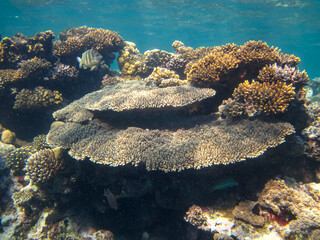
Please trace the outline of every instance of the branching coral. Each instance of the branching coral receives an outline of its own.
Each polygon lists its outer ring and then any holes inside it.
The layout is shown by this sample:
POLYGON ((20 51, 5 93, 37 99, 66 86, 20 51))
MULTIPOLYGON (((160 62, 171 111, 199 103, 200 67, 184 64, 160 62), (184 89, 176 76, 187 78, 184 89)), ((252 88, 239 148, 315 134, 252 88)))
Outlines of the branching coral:
POLYGON ((5 70, 0 70, 0 90, 6 87, 6 85, 12 81, 13 81, 15 73, 16 73, 16 70, 10 69, 3 69, 5 70))
POLYGON ((33 90, 27 89, 23 89, 16 95, 14 104, 13 108, 16 109, 25 110, 30 109, 34 110, 44 108, 50 107, 61 103, 63 99, 62 98, 62 94, 57 91, 52 91, 48 89, 46 89, 41 86, 40 86, 38 87, 37 87, 33 90))
POLYGON ((249 65, 251 70, 258 69, 268 64, 272 64, 280 61, 279 52, 278 48, 270 47, 261 41, 249 41, 243 45, 237 53, 237 58, 243 63, 247 65, 249 65))
POLYGON ((22 171, 25 166, 25 162, 32 152, 33 151, 32 146, 26 146, 18 148, 7 154, 7 161, 6 163, 9 168, 12 172, 14 174, 21 174, 22 171))
POLYGON ((286 54, 280 53, 279 55, 280 61, 278 62, 280 66, 283 66, 288 65, 290 67, 295 67, 299 64, 300 60, 301 59, 293 55, 286 54))
POLYGON ((190 70, 187 74, 187 80, 194 85, 207 86, 214 87, 224 85, 229 81, 229 76, 236 68, 237 70, 240 60, 235 57, 233 53, 225 53, 222 51, 213 51, 213 52, 201 59, 196 63, 192 65, 190 70))
POLYGON ((29 60, 21 62, 21 67, 15 72, 13 81, 19 81, 29 79, 35 80, 37 78, 43 78, 44 74, 48 73, 51 67, 52 67, 51 63, 44 59, 39 58, 37 57, 33 57, 35 58, 29 60))
POLYGON ((164 67, 166 63, 170 61, 174 56, 174 54, 162 50, 156 49, 152 50, 150 50, 145 52, 144 54, 145 58, 145 63, 148 68, 163 67, 164 67))
POLYGON ((166 63, 165 67, 170 70, 174 71, 179 75, 181 79, 185 79, 186 77, 185 73, 184 73, 186 66, 188 62, 189 61, 183 58, 177 57, 173 57, 170 61, 166 63))
POLYGON ((257 80, 261 82, 284 82, 288 84, 292 84, 295 87, 300 89, 305 85, 306 85, 309 80, 307 73, 304 71, 300 72, 297 68, 286 65, 283 67, 278 66, 275 62, 275 64, 266 66, 262 69, 259 71, 259 75, 257 76, 257 80))
POLYGON ((271 114, 275 114, 283 112, 286 110, 291 100, 293 100, 295 93, 294 88, 291 83, 287 85, 285 82, 267 82, 261 83, 253 81, 250 84, 249 81, 245 81, 245 82, 241 84, 234 90, 233 97, 236 101, 242 104, 247 108, 253 108, 257 112, 262 112, 268 115, 271 114))
POLYGON ((32 183, 38 184, 42 184, 46 182, 52 177, 54 176, 61 166, 62 162, 61 155, 62 148, 57 148, 52 150, 51 149, 47 149, 41 150, 33 154, 27 159, 26 166, 27 176, 31 179, 32 183))
POLYGON ((165 68, 162 68, 158 67, 156 68, 155 68, 149 77, 145 79, 147 83, 157 85, 155 86, 160 86, 163 80, 168 79, 172 79, 172 78, 177 80, 179 77, 176 73, 165 68))
POLYGON ((59 36, 61 41, 55 42, 54 47, 54 54, 60 57, 73 57, 81 54, 85 51, 89 49, 94 48, 106 57, 108 57, 110 53, 118 51, 124 47, 124 40, 120 35, 115 32, 103 29, 82 27, 80 28, 70 29, 65 32, 59 36))

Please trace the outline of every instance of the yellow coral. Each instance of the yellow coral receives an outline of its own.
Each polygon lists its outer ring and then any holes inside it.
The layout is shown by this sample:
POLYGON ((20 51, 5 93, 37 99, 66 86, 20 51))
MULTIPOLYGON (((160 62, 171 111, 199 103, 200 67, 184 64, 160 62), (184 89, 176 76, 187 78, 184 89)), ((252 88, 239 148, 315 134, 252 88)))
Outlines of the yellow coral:
POLYGON ((48 89, 43 88, 41 85, 33 90, 25 89, 23 89, 16 95, 15 100, 16 98, 13 108, 16 109, 37 109, 49 107, 53 105, 60 104, 62 101, 62 94, 57 91, 52 91, 48 89))
POLYGON ((4 88, 6 85, 8 83, 14 79, 14 77, 16 70, 10 69, 3 69, 5 70, 0 70, 0 89, 4 88))
POLYGON ((236 58, 232 53, 225 53, 222 51, 214 51, 197 62, 198 63, 193 64, 190 70, 187 74, 187 80, 191 82, 192 84, 197 85, 211 86, 212 87, 226 84, 227 78, 230 73, 238 67, 240 60, 236 58))
POLYGON ((162 83, 163 80, 168 79, 179 79, 179 75, 178 75, 174 72, 165 68, 162 68, 158 67, 154 69, 151 75, 147 78, 146 79, 147 83, 152 83, 158 86, 162 83))
POLYGON ((244 104, 248 106, 253 106, 256 110, 264 113, 268 115, 271 114, 275 114, 286 111, 290 101, 294 99, 295 92, 292 84, 287 85, 285 82, 278 82, 274 83, 267 82, 261 83, 253 81, 250 84, 247 80, 238 86, 234 91, 233 96, 236 101, 244 104))

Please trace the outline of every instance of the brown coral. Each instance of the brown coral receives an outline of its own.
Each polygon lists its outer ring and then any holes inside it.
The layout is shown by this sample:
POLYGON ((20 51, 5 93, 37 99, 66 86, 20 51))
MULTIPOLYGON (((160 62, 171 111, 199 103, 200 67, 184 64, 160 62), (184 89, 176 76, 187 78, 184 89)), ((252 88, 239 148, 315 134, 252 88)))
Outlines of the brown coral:
POLYGON ((36 56, 42 58, 51 58, 52 52, 52 41, 56 35, 51 31, 47 31, 45 32, 41 32, 32 37, 27 37, 20 33, 10 38, 3 38, 0 44, 0 65, 4 65, 8 66, 15 67, 19 61, 28 59, 32 58, 36 56))
POLYGON ((170 61, 174 56, 174 54, 162 50, 156 49, 152 50, 150 50, 145 52, 144 54, 145 58, 145 63, 148 68, 163 67, 164 67, 166 63, 170 61))
POLYGON ((249 41, 243 45, 237 53, 237 58, 243 63, 247 65, 249 65, 251 70, 258 69, 268 64, 272 64, 280 61, 279 52, 278 48, 270 47, 261 41, 249 41))
POLYGON ((288 65, 290 67, 295 67, 299 64, 300 60, 300 58, 293 55, 286 54, 280 53, 279 55, 280 61, 277 63, 279 63, 281 67, 282 66, 288 65))
POLYGON ((52 64, 46 60, 36 57, 33 58, 28 60, 21 63, 21 67, 15 72, 13 81, 19 81, 29 79, 35 80, 37 78, 43 78, 44 74, 48 73, 48 72, 52 66, 52 64))
POLYGON ((62 162, 62 160, 60 157, 62 149, 61 148, 57 148, 52 150, 51 149, 47 149, 41 150, 33 154, 27 159, 26 166, 27 176, 31 179, 32 183, 39 184, 45 183, 46 182, 53 176, 54 176, 61 166, 62 162))
POLYGON ((293 100, 295 95, 294 88, 291 83, 287 85, 285 82, 281 82, 271 83, 267 82, 261 83, 253 81, 250 84, 249 81, 245 81, 245 82, 241 84, 234 90, 233 97, 239 103, 243 104, 247 107, 253 107, 256 111, 265 113, 266 115, 280 113, 286 110, 291 100, 293 100))
POLYGON ((196 63, 192 65, 190 70, 187 74, 187 80, 194 85, 207 86, 214 87, 221 86, 227 84, 230 80, 229 78, 233 71, 239 67, 240 60, 235 57, 233 53, 225 53, 222 51, 213 51, 213 52, 201 59, 196 63))
POLYGON ((14 104, 13 108, 22 110, 33 109, 33 110, 50 107, 61 103, 63 99, 62 98, 62 94, 57 91, 52 91, 48 89, 46 89, 41 86, 40 86, 38 87, 37 87, 33 90, 27 89, 23 89, 16 95, 14 104))
POLYGON ((0 70, 0 90, 6 87, 8 83, 10 83, 14 78, 14 76, 16 72, 16 70, 10 69, 3 69, 5 70, 0 70))
POLYGON ((60 57, 77 56, 81 55, 86 50, 93 48, 100 52, 102 54, 107 57, 111 52, 115 52, 119 50, 124 47, 124 40, 120 35, 115 32, 109 30, 93 28, 83 28, 83 27, 79 29, 75 28, 73 31, 69 29, 65 34, 60 37, 61 41, 55 42, 54 47, 54 54, 60 57))
POLYGON ((275 64, 266 66, 259 71, 259 75, 257 76, 257 80, 261 82, 284 82, 288 84, 292 84, 295 87, 300 89, 305 85, 306 85, 309 80, 307 73, 304 71, 300 72, 297 68, 286 65, 283 67, 278 66, 275 62, 275 64))

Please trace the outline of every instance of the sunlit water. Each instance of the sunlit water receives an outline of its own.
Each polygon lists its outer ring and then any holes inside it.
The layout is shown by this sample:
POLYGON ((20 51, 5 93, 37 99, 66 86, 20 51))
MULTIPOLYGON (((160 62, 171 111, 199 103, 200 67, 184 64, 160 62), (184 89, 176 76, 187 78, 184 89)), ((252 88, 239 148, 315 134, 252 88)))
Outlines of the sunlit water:
POLYGON ((0 32, 2 36, 11 36, 20 31, 29 37, 40 31, 51 30, 57 34, 67 28, 81 26, 99 27, 116 31, 126 40, 135 42, 140 51, 157 48, 169 51, 173 50, 171 45, 174 40, 179 40, 192 47, 219 45, 232 42, 240 45, 249 40, 261 40, 278 47, 285 53, 294 54, 302 59, 299 67, 306 70, 311 78, 320 76, 319 58, 320 54, 320 1, 316 0, 297 1, 291 0, 168 0, 97 0, 93 1, 89 0, 0 0, 0 32))

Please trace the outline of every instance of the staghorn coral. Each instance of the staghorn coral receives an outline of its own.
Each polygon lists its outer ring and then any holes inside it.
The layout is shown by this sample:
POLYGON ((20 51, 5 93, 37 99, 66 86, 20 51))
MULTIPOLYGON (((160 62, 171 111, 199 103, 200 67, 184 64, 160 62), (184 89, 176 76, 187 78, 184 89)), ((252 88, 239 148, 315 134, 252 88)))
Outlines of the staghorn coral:
POLYGON ((34 80, 37 78, 43 78, 43 75, 46 75, 49 71, 52 66, 51 63, 44 59, 38 58, 39 57, 34 57, 34 58, 21 62, 21 67, 15 72, 13 81, 20 81, 28 79, 34 80))
POLYGON ((24 110, 31 109, 33 110, 47 108, 61 103, 63 99, 62 98, 62 94, 57 91, 52 91, 48 89, 46 89, 41 86, 39 86, 32 90, 27 89, 23 89, 16 95, 14 104, 13 108, 15 109, 24 110))
POLYGON ((257 76, 257 80, 261 82, 284 82, 288 84, 292 84, 297 90, 297 86, 300 90, 304 85, 306 85, 309 80, 307 73, 304 71, 300 72, 297 68, 286 65, 283 67, 278 66, 276 62, 272 65, 268 65, 263 68, 259 71, 259 75, 257 76))
POLYGON ((41 150, 33 154, 27 159, 26 164, 26 174, 30 179, 33 184, 41 184, 45 183, 53 177, 59 169, 61 167, 62 163, 61 155, 62 149, 60 148, 56 148, 52 150, 51 149, 47 149, 41 150))
POLYGON ((160 86, 163 80, 168 79, 173 79, 171 78, 178 79, 179 79, 179 76, 174 72, 169 70, 165 68, 156 67, 153 71, 145 80, 148 84, 153 84, 157 86, 160 86))
POLYGON ((144 54, 145 58, 145 63, 148 68, 164 67, 168 61, 169 62, 174 56, 174 54, 162 50, 156 49, 152 50, 150 50, 145 52, 144 54))
POLYGON ((237 58, 243 63, 247 65, 249 65, 249 68, 252 72, 252 70, 259 69, 268 64, 272 64, 280 61, 279 52, 278 48, 270 47, 261 41, 248 41, 250 42, 246 42, 243 46, 241 46, 239 51, 237 51, 237 58))
POLYGON ((16 67, 16 64, 22 60, 26 60, 32 58, 36 56, 40 58, 45 58, 50 59, 52 55, 52 45, 53 45, 52 41, 56 35, 51 31, 47 31, 45 32, 41 32, 32 37, 27 37, 20 33, 10 38, 3 38, 0 44, 0 65, 6 66, 16 67))
POLYGON ((235 58, 234 54, 230 53, 225 53, 222 51, 214 51, 209 54, 191 66, 191 67, 187 74, 187 79, 190 83, 194 85, 215 87, 225 85, 229 83, 231 85, 235 83, 230 82, 230 76, 233 71, 237 69, 240 62, 240 59, 235 58))
POLYGON ((294 88, 291 83, 288 85, 284 82, 267 82, 261 83, 253 81, 250 83, 246 80, 245 82, 240 84, 233 92, 233 97, 235 101, 243 105, 246 110, 247 115, 250 112, 262 112, 268 115, 271 114, 275 114, 285 112, 291 100, 293 100, 295 93, 294 88))
POLYGON ((148 76, 152 71, 152 69, 147 68, 145 64, 145 56, 138 51, 140 50, 137 49, 135 44, 130 42, 126 42, 126 45, 123 50, 120 51, 118 58, 118 64, 121 71, 121 75, 126 78, 136 78, 140 79, 142 77, 148 76))

